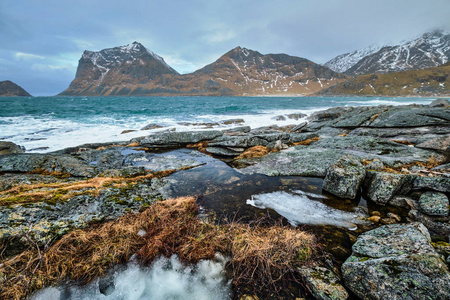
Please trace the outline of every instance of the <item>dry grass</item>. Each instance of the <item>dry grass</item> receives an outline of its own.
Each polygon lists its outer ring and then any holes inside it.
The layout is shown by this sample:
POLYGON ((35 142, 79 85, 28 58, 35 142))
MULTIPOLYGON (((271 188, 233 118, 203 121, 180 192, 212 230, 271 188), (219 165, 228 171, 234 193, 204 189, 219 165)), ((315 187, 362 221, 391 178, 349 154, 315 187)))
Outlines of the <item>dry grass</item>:
POLYGON ((269 152, 268 148, 264 146, 255 146, 247 149, 242 153, 239 156, 235 157, 235 161, 236 160, 247 158, 252 158, 261 157, 268 154, 269 152))
MULTIPOLYGON (((381 171, 391 173, 407 174, 411 174, 410 169, 414 167, 422 167, 426 170, 428 171, 442 164, 443 162, 444 161, 439 161, 436 157, 432 155, 429 160, 428 162, 416 161, 412 162, 412 163, 395 166, 390 167, 386 166, 382 169, 378 171, 381 171)), ((366 166, 372 162, 373 160, 372 161, 364 159, 363 158, 362 163, 365 167, 366 166)))
POLYGON ((310 144, 319 140, 321 140, 321 138, 319 137, 315 137, 310 139, 309 139, 299 142, 293 143, 293 145, 310 145, 310 144))
POLYGON ((199 151, 203 153, 205 153, 207 152, 206 149, 208 146, 209 142, 207 141, 203 141, 193 144, 189 144, 185 147, 190 148, 195 148, 199 151))
POLYGON ((390 141, 405 145, 414 145, 414 143, 408 141, 402 140, 392 140, 390 141))
POLYGON ((147 264, 157 257, 177 254, 184 263, 195 263, 202 259, 211 259, 218 252, 231 257, 228 267, 232 273, 235 286, 245 285, 255 292, 262 290, 276 291, 283 281, 291 280, 296 268, 310 259, 316 245, 313 237, 296 229, 279 226, 269 227, 232 224, 219 226, 202 222, 197 217, 197 208, 194 198, 181 198, 158 202, 139 214, 131 214, 93 228, 73 231, 51 246, 46 249, 40 249, 36 246, 6 261, 0 262, 0 299, 22 299, 35 290, 67 280, 73 280, 85 283, 101 275, 113 265, 127 262, 133 254, 137 253, 140 260, 147 264), (142 230, 147 233, 142 236, 137 233, 142 230))
POLYGON ((88 194, 93 196, 97 196, 101 190, 110 187, 124 187, 127 185, 133 185, 144 180, 157 177, 162 177, 167 176, 175 172, 175 170, 169 170, 165 171, 149 173, 133 177, 96 177, 91 179, 72 182, 49 183, 49 184, 42 183, 38 184, 26 184, 15 186, 7 190, 0 192, 0 205, 6 205, 32 203, 43 201, 64 201, 81 194, 88 194))

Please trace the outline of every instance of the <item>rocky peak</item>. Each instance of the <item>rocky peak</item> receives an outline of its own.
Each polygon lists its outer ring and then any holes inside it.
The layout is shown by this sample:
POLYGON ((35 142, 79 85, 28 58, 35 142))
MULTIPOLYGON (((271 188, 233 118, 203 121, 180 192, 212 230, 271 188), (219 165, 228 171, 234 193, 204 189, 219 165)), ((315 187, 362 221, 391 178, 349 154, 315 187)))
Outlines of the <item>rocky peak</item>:
POLYGON ((423 34, 415 38, 398 44, 380 47, 371 47, 340 55, 325 63, 325 65, 336 71, 343 72, 350 75, 359 75, 377 73, 384 73, 422 69, 439 66, 450 61, 450 33, 441 29, 437 29, 423 34))
POLYGON ((31 95, 18 85, 8 80, 4 81, 0 81, 0 97, 2 96, 6 97, 13 96, 31 96, 31 95))

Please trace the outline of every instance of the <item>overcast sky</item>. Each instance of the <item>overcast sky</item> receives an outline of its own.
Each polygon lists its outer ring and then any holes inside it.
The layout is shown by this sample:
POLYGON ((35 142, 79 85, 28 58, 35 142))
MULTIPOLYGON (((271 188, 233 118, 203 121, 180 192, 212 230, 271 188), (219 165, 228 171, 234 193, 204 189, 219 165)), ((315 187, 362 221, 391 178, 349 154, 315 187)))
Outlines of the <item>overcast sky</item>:
POLYGON ((283 53, 306 58, 318 63, 323 63, 337 55, 376 44, 396 43, 437 27, 450 29, 450 0, 259 0, 134 0, 130 1, 104 0, 0 0, 0 80, 11 80, 20 85, 33 95, 54 95, 66 89, 75 76, 78 61, 84 50, 99 50, 128 44, 137 41, 164 58, 167 63, 181 73, 189 73, 212 62, 237 45, 264 53, 283 53))

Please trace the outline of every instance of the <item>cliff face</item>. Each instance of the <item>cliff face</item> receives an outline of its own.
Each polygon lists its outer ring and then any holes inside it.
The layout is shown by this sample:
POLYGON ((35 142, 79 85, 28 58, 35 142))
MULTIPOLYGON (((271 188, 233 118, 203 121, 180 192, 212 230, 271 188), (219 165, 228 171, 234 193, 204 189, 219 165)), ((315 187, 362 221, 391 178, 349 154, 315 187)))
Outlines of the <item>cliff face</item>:
POLYGON ((3 96, 5 97, 10 96, 31 96, 31 95, 18 85, 10 81, 0 81, 0 97, 3 96))
POLYGON ((346 76, 305 59, 284 54, 273 54, 263 55, 258 52, 238 47, 225 54, 213 63, 191 74, 181 75, 165 63, 163 59, 147 49, 140 44, 135 42, 131 45, 107 49, 97 52, 85 51, 79 62, 76 77, 69 87, 60 95, 212 95, 226 95, 241 96, 264 95, 304 95, 311 94, 345 79, 346 76))

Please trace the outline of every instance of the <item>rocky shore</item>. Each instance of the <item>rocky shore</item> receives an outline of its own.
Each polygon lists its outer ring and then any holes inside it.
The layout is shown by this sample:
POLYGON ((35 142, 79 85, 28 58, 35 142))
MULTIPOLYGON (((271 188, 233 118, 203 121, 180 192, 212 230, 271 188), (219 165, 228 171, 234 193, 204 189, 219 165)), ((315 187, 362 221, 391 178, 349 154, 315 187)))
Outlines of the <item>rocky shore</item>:
POLYGON ((23 153, 23 149, 9 142, 0 142, 0 276, 4 273, 8 261, 28 247, 31 240, 41 247, 46 247, 75 228, 86 228, 108 220, 113 220, 130 212, 137 212, 159 200, 165 200, 171 173, 201 166, 209 155, 224 161, 242 175, 263 174, 269 176, 303 176, 323 178, 323 191, 345 201, 363 198, 368 202, 367 220, 377 228, 359 235, 352 247, 352 255, 340 266, 331 267, 323 262, 301 268, 299 273, 312 296, 318 299, 344 299, 357 296, 362 299, 450 299, 450 225, 449 206, 450 186, 450 102, 438 99, 429 105, 354 107, 337 107, 311 114, 306 122, 284 127, 271 126, 253 129, 245 126, 223 131, 167 132, 136 138, 130 141, 105 144, 90 144, 45 154, 23 153), (391 212, 382 212, 371 209, 371 203, 381 206, 394 207, 402 212, 400 216, 391 212), (188 155, 175 156, 165 151, 184 148, 191 149, 188 155))

